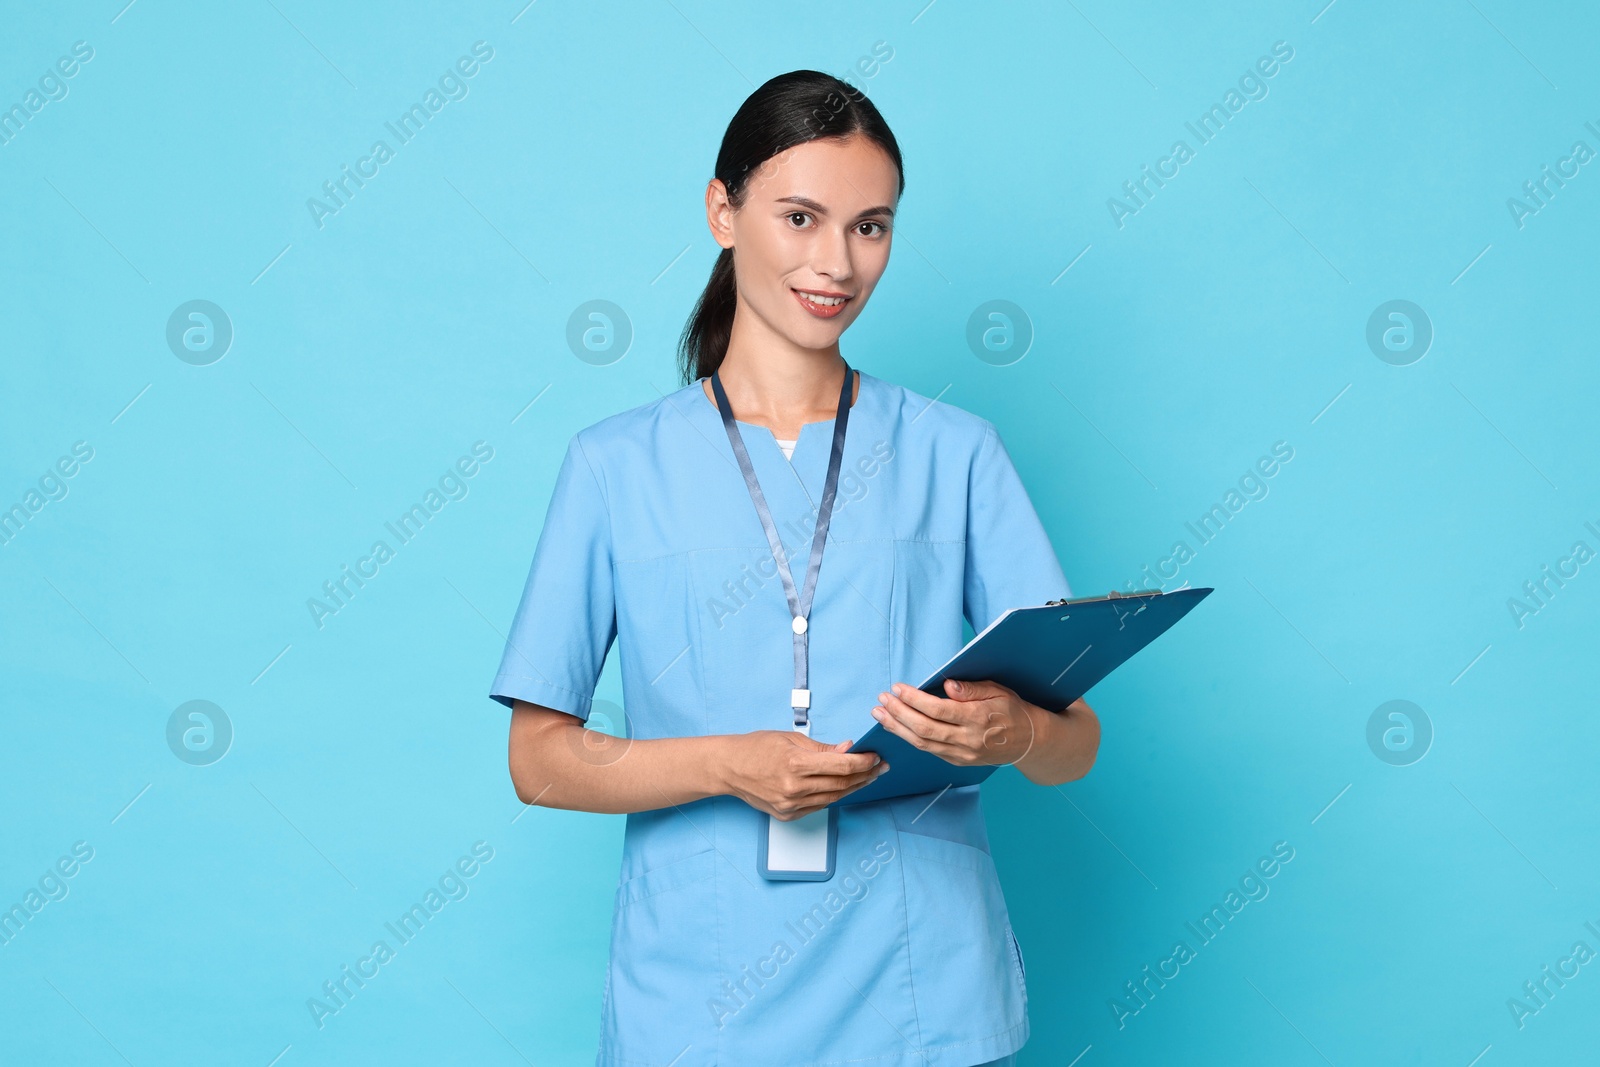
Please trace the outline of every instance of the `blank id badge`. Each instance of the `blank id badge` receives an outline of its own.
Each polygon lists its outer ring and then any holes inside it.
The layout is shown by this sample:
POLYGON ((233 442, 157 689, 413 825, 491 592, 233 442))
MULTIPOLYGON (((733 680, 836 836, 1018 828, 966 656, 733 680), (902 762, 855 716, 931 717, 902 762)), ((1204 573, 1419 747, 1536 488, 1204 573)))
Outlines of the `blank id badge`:
POLYGON ((785 821, 769 815, 762 821, 758 845, 757 865, 760 875, 769 880, 801 880, 828 881, 834 876, 837 845, 837 810, 830 807, 814 812, 799 819, 785 821))

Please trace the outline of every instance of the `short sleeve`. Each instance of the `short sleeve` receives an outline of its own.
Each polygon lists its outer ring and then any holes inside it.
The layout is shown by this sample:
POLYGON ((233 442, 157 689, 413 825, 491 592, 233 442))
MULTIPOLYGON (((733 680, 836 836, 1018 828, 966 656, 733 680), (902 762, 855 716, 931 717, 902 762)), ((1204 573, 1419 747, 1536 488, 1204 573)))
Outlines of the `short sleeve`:
POLYGON ((574 434, 561 465, 525 585, 490 696, 510 708, 516 698, 587 719, 598 678, 616 634, 616 623, 609 514, 603 489, 578 437, 574 434))
POLYGON ((1041 605, 1050 600, 1071 598, 1070 588, 1047 535, 997 430, 987 423, 983 441, 973 462, 969 481, 964 600, 964 611, 975 633, 981 632, 1000 614, 1013 607, 1041 605))

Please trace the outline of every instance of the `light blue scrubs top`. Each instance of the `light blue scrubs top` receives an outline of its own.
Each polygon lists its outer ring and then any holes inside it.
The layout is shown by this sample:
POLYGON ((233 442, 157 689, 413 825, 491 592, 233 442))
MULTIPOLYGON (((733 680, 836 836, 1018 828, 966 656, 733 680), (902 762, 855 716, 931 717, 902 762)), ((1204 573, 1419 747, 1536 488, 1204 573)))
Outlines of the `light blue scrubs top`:
MULTIPOLYGON (((757 832, 767 815, 728 795, 628 815, 602 1012, 599 1066, 968 1067, 1008 1056, 1029 1037, 1024 969, 989 848, 978 788, 974 786, 840 808, 836 874, 830 881, 766 881, 756 871, 757 832)), ((638 739, 791 729, 792 635, 782 581, 714 403, 696 383, 587 427, 570 439, 491 696, 508 706, 517 698, 585 718, 612 641, 618 644, 627 733, 638 739)), ((1071 596, 1069 585, 1006 449, 991 422, 863 372, 848 424, 838 492, 810 619, 811 737, 827 743, 861 737, 874 723, 869 710, 893 681, 917 684, 964 644, 963 614, 977 632, 1007 608, 1071 596)), ((804 564, 823 487, 833 426, 830 420, 805 424, 789 461, 768 428, 740 421, 740 430, 785 547, 804 564)), ((629 773, 625 754, 610 773, 629 773)))

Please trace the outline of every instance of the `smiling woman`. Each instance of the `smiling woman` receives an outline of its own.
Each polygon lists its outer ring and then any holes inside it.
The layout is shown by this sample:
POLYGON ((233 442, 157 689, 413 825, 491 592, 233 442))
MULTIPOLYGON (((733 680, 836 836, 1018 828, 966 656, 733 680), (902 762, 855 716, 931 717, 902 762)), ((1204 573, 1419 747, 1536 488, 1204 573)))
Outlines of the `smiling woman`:
POLYGON ((1013 763, 1028 780, 1051 785, 1084 775, 1095 757, 1099 724, 1086 705, 1044 709, 987 680, 935 697, 893 683, 922 676, 963 644, 963 617, 980 631, 1005 609, 1072 594, 997 430, 989 421, 849 366, 840 337, 863 311, 888 265, 903 176, 900 149, 878 110, 859 92, 823 72, 797 71, 769 80, 746 100, 730 123, 705 193, 706 224, 721 250, 680 342, 683 388, 580 430, 570 439, 491 695, 512 710, 508 762, 518 798, 545 806, 629 815, 614 907, 598 1064, 870 1064, 874 1067, 956 1067, 1007 1062, 1029 1035, 1023 967, 988 843, 977 786, 837 807, 835 803, 889 768, 876 754, 847 751, 880 713, 888 730, 951 763, 1013 763), (593 742, 584 733, 597 678, 616 642, 630 736, 593 742), (850 469, 876 470, 870 493, 851 492, 850 469), (738 605, 709 623, 701 606, 727 595, 738 605), (874 877, 871 894, 853 892, 858 877, 874 877))
MULTIPOLYGON (((774 86, 767 101, 755 93, 733 118, 706 192, 708 223, 721 249, 705 290, 685 330, 681 346, 683 377, 706 376, 721 364, 737 330, 753 344, 766 344, 778 333, 794 331, 794 342, 809 350, 832 346, 860 313, 889 262, 895 207, 905 185, 899 148, 873 106, 859 92, 822 74, 838 87, 797 82, 774 86), (797 131, 763 129, 755 123, 755 107, 794 107, 800 128, 835 134, 784 145, 797 131), (853 98, 857 111, 846 112, 853 98)), ((762 381, 744 389, 745 374, 723 374, 734 405, 781 438, 796 438, 799 424, 778 418, 788 398, 771 395, 762 381)), ((825 397, 799 418, 829 419, 834 414, 825 397)))

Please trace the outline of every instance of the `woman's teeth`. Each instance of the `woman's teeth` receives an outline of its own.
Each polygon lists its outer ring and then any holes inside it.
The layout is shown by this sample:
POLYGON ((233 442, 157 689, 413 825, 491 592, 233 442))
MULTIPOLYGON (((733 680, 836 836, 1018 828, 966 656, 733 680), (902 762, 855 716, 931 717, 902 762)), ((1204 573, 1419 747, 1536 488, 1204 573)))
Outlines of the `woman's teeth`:
POLYGON ((851 297, 845 297, 823 296, 804 292, 799 290, 793 290, 797 298, 808 312, 815 317, 824 318, 831 318, 842 313, 843 307, 851 297))

